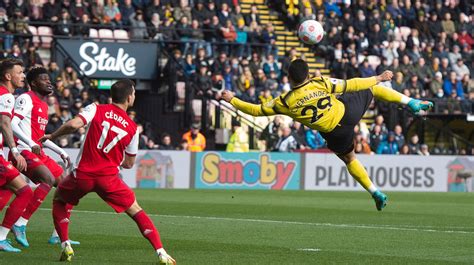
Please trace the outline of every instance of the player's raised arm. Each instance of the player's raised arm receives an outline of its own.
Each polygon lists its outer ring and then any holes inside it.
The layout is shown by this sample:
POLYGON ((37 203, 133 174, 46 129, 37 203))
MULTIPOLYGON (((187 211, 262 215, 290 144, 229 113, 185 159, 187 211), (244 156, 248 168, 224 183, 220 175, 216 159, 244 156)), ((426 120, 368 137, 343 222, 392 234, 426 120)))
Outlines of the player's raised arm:
POLYGON ((377 76, 374 76, 366 78, 354 78, 347 80, 333 79, 329 79, 332 84, 332 93, 339 93, 352 92, 369 89, 380 82, 387 81, 391 80, 393 76, 392 72, 388 70, 377 76))
POLYGON ((227 90, 222 93, 222 99, 230 103, 237 109, 247 114, 254 116, 269 116, 276 115, 276 113, 273 109, 273 108, 266 106, 262 104, 254 104, 246 102, 235 97, 233 93, 227 90))
POLYGON ((39 141, 42 142, 49 140, 53 141, 61 136, 70 134, 90 123, 94 117, 97 109, 97 105, 93 103, 85 107, 83 111, 74 118, 68 121, 64 124, 61 127, 51 134, 48 134, 42 137, 39 141))

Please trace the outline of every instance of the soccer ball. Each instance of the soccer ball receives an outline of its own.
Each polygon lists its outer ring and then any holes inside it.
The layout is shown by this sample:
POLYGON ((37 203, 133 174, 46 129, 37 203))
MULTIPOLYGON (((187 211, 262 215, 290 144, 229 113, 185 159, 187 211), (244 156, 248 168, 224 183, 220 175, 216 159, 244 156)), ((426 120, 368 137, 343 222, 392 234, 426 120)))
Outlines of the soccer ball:
POLYGON ((316 44, 320 42, 324 36, 324 30, 322 26, 318 21, 314 20, 307 20, 300 24, 298 31, 298 36, 301 41, 307 44, 312 45, 316 44))

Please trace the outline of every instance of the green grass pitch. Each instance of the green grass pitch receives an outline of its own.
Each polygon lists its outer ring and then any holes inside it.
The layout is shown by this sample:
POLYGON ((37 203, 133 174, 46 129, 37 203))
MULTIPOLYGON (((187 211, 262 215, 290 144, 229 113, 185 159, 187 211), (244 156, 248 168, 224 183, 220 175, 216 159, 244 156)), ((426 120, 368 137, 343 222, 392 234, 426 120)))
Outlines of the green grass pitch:
MULTIPOLYGON (((371 198, 364 192, 257 191, 164 190, 136 190, 137 198, 142 207, 151 215, 160 232, 167 251, 181 264, 449 264, 474 264, 474 193, 402 193, 388 192, 389 200, 388 208, 378 213, 371 198)), ((95 195, 87 195, 71 216, 70 234, 72 239, 81 241, 82 245, 75 247, 74 264, 152 264, 158 261, 150 245, 140 234, 134 222, 125 215, 117 215, 95 195)), ((18 254, 0 252, 0 264, 58 264, 60 247, 46 244, 52 230, 51 195, 39 211, 31 218, 27 233, 31 247, 18 254)))

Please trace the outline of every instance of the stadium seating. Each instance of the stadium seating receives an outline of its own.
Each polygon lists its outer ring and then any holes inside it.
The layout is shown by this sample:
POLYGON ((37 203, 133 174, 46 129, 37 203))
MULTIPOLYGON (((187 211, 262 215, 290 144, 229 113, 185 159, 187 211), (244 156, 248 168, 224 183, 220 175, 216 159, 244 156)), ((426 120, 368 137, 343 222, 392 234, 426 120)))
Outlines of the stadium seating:
POLYGON ((39 26, 38 29, 38 35, 40 36, 41 42, 41 47, 44 48, 48 49, 51 48, 51 44, 53 39, 53 31, 51 27, 45 26, 39 26))
POLYGON ((108 29, 99 29, 98 32, 99 37, 102 41, 109 42, 113 42, 114 40, 114 34, 112 30, 108 29))
POLYGON ((113 31, 113 35, 114 39, 118 41, 119 42, 129 42, 129 36, 127 31, 122 29, 116 29, 113 31))

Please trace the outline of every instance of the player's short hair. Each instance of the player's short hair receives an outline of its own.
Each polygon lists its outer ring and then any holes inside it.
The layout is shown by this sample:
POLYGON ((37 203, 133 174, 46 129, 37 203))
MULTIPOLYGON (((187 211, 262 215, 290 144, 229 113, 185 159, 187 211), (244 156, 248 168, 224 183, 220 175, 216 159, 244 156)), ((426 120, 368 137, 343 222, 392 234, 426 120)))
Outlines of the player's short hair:
POLYGON ((0 62, 0 80, 4 80, 5 76, 6 73, 14 68, 14 66, 18 65, 22 67, 24 66, 23 62, 21 60, 12 58, 8 58, 1 61, 0 62))
POLYGON ((307 77, 309 72, 309 68, 308 65, 304 60, 300 59, 294 59, 290 64, 288 71, 289 79, 291 79, 295 84, 299 84, 306 80, 307 77))
POLYGON ((43 67, 35 67, 29 70, 26 76, 26 78, 28 83, 31 87, 32 82, 41 75, 44 74, 48 74, 48 71, 43 67))
POLYGON ((129 95, 132 95, 133 93, 134 88, 135 84, 132 80, 128 79, 121 79, 113 84, 111 88, 111 92, 112 102, 117 103, 125 103, 129 95))

